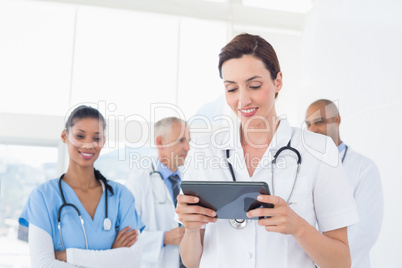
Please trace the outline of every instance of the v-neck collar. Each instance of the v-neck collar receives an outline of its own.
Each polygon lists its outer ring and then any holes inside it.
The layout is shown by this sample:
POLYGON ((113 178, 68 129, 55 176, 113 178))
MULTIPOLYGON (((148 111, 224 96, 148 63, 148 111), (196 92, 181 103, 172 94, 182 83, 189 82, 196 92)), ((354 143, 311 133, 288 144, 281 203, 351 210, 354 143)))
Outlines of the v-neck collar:
MULTIPOLYGON (((292 129, 289 123, 286 118, 279 117, 280 122, 268 147, 261 158, 261 159, 269 157, 270 160, 272 157, 281 147, 286 146, 291 139, 292 135, 292 129)), ((236 163, 243 163, 245 162, 243 149, 241 145, 240 138, 240 127, 233 137, 233 142, 230 142, 220 148, 226 154, 226 150, 232 151, 227 159, 227 161, 233 165, 236 163)), ((251 177, 246 169, 237 169, 241 176, 245 176, 247 178, 253 178, 254 174, 264 167, 260 166, 261 163, 259 163, 251 177)), ((230 138, 230 133, 226 133, 226 134, 223 140, 225 141, 230 138)))
MULTIPOLYGON (((278 117, 278 119, 280 122, 268 147, 268 150, 276 150, 282 147, 287 145, 287 144, 291 138, 292 134, 292 129, 289 123, 286 118, 278 117)), ((223 150, 230 150, 237 149, 241 147, 240 134, 240 126, 239 128, 232 137, 230 131, 226 132, 222 140, 226 142, 223 146, 218 144, 218 149, 223 150), (225 141, 229 140, 229 142, 225 141)))
POLYGON ((94 218, 91 217, 83 205, 73 189, 63 180, 62 179, 63 189, 64 194, 66 197, 66 202, 74 204, 78 208, 85 223, 87 223, 86 226, 88 226, 88 225, 95 230, 97 230, 98 225, 102 222, 100 219, 105 216, 105 194, 108 192, 104 190, 95 211, 94 218))

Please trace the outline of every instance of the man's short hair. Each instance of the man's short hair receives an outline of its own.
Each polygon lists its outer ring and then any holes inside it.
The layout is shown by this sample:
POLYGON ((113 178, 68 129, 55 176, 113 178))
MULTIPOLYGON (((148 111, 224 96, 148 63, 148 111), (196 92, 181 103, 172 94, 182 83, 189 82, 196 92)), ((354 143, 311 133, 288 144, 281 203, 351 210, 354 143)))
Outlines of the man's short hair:
POLYGON ((172 129, 174 123, 182 123, 180 124, 185 125, 187 124, 186 121, 176 117, 166 117, 168 118, 164 118, 156 122, 154 126, 154 132, 155 138, 159 136, 161 136, 165 139, 172 129))

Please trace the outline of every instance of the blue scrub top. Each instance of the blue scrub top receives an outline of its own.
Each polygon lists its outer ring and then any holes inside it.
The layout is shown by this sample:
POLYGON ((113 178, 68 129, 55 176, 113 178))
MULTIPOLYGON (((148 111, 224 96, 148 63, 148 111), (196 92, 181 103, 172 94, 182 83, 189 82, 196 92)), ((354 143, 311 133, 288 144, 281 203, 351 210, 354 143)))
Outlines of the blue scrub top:
MULTIPOLYGON (((62 180, 62 187, 66 201, 75 205, 78 209, 84 222, 88 243, 88 249, 97 250, 103 250, 110 249, 118 232, 128 226, 132 226, 132 229, 144 230, 145 226, 139 217, 135 208, 135 200, 132 194, 125 186, 113 181, 108 181, 108 183, 113 189, 114 195, 105 190, 100 200, 93 219, 87 212, 72 188, 62 180), (105 217, 105 197, 106 191, 108 194, 108 216, 112 223, 112 228, 108 231, 103 230, 103 224, 105 217)), ((19 219, 19 223, 24 226, 29 227, 29 222, 46 231, 52 237, 55 251, 62 251, 63 249, 60 238, 57 216, 60 207, 63 203, 58 184, 59 179, 53 179, 37 187, 31 194, 25 206, 19 219)), ((85 239, 79 217, 75 209, 69 206, 62 208, 61 219, 61 227, 63 238, 65 248, 74 248, 85 249, 85 239)))

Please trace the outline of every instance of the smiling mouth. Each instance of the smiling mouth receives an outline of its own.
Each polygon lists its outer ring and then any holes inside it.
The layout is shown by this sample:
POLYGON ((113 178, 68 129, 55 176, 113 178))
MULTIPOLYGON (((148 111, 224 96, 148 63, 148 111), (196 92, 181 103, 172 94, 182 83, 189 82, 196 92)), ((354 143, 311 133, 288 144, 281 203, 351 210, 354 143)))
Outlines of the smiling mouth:
POLYGON ((82 157, 87 160, 91 159, 95 154, 96 153, 89 153, 79 152, 82 157))
POLYGON ((242 109, 238 109, 241 113, 243 116, 248 117, 253 115, 257 112, 258 108, 259 107, 254 107, 256 108, 242 109))

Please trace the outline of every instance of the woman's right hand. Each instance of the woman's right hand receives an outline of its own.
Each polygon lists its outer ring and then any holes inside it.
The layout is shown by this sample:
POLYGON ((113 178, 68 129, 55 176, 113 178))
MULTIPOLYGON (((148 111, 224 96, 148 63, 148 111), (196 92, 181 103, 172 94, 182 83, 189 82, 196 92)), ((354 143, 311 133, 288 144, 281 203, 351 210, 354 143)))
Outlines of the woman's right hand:
POLYGON ((138 237, 138 230, 135 229, 131 230, 131 226, 127 226, 118 233, 115 239, 111 248, 130 247, 137 241, 138 237))
POLYGON ((177 205, 176 212, 178 216, 179 221, 183 224, 186 230, 200 230, 201 226, 206 224, 210 222, 216 222, 217 220, 215 211, 198 205, 193 205, 199 203, 199 198, 194 196, 180 194, 177 198, 177 205))

